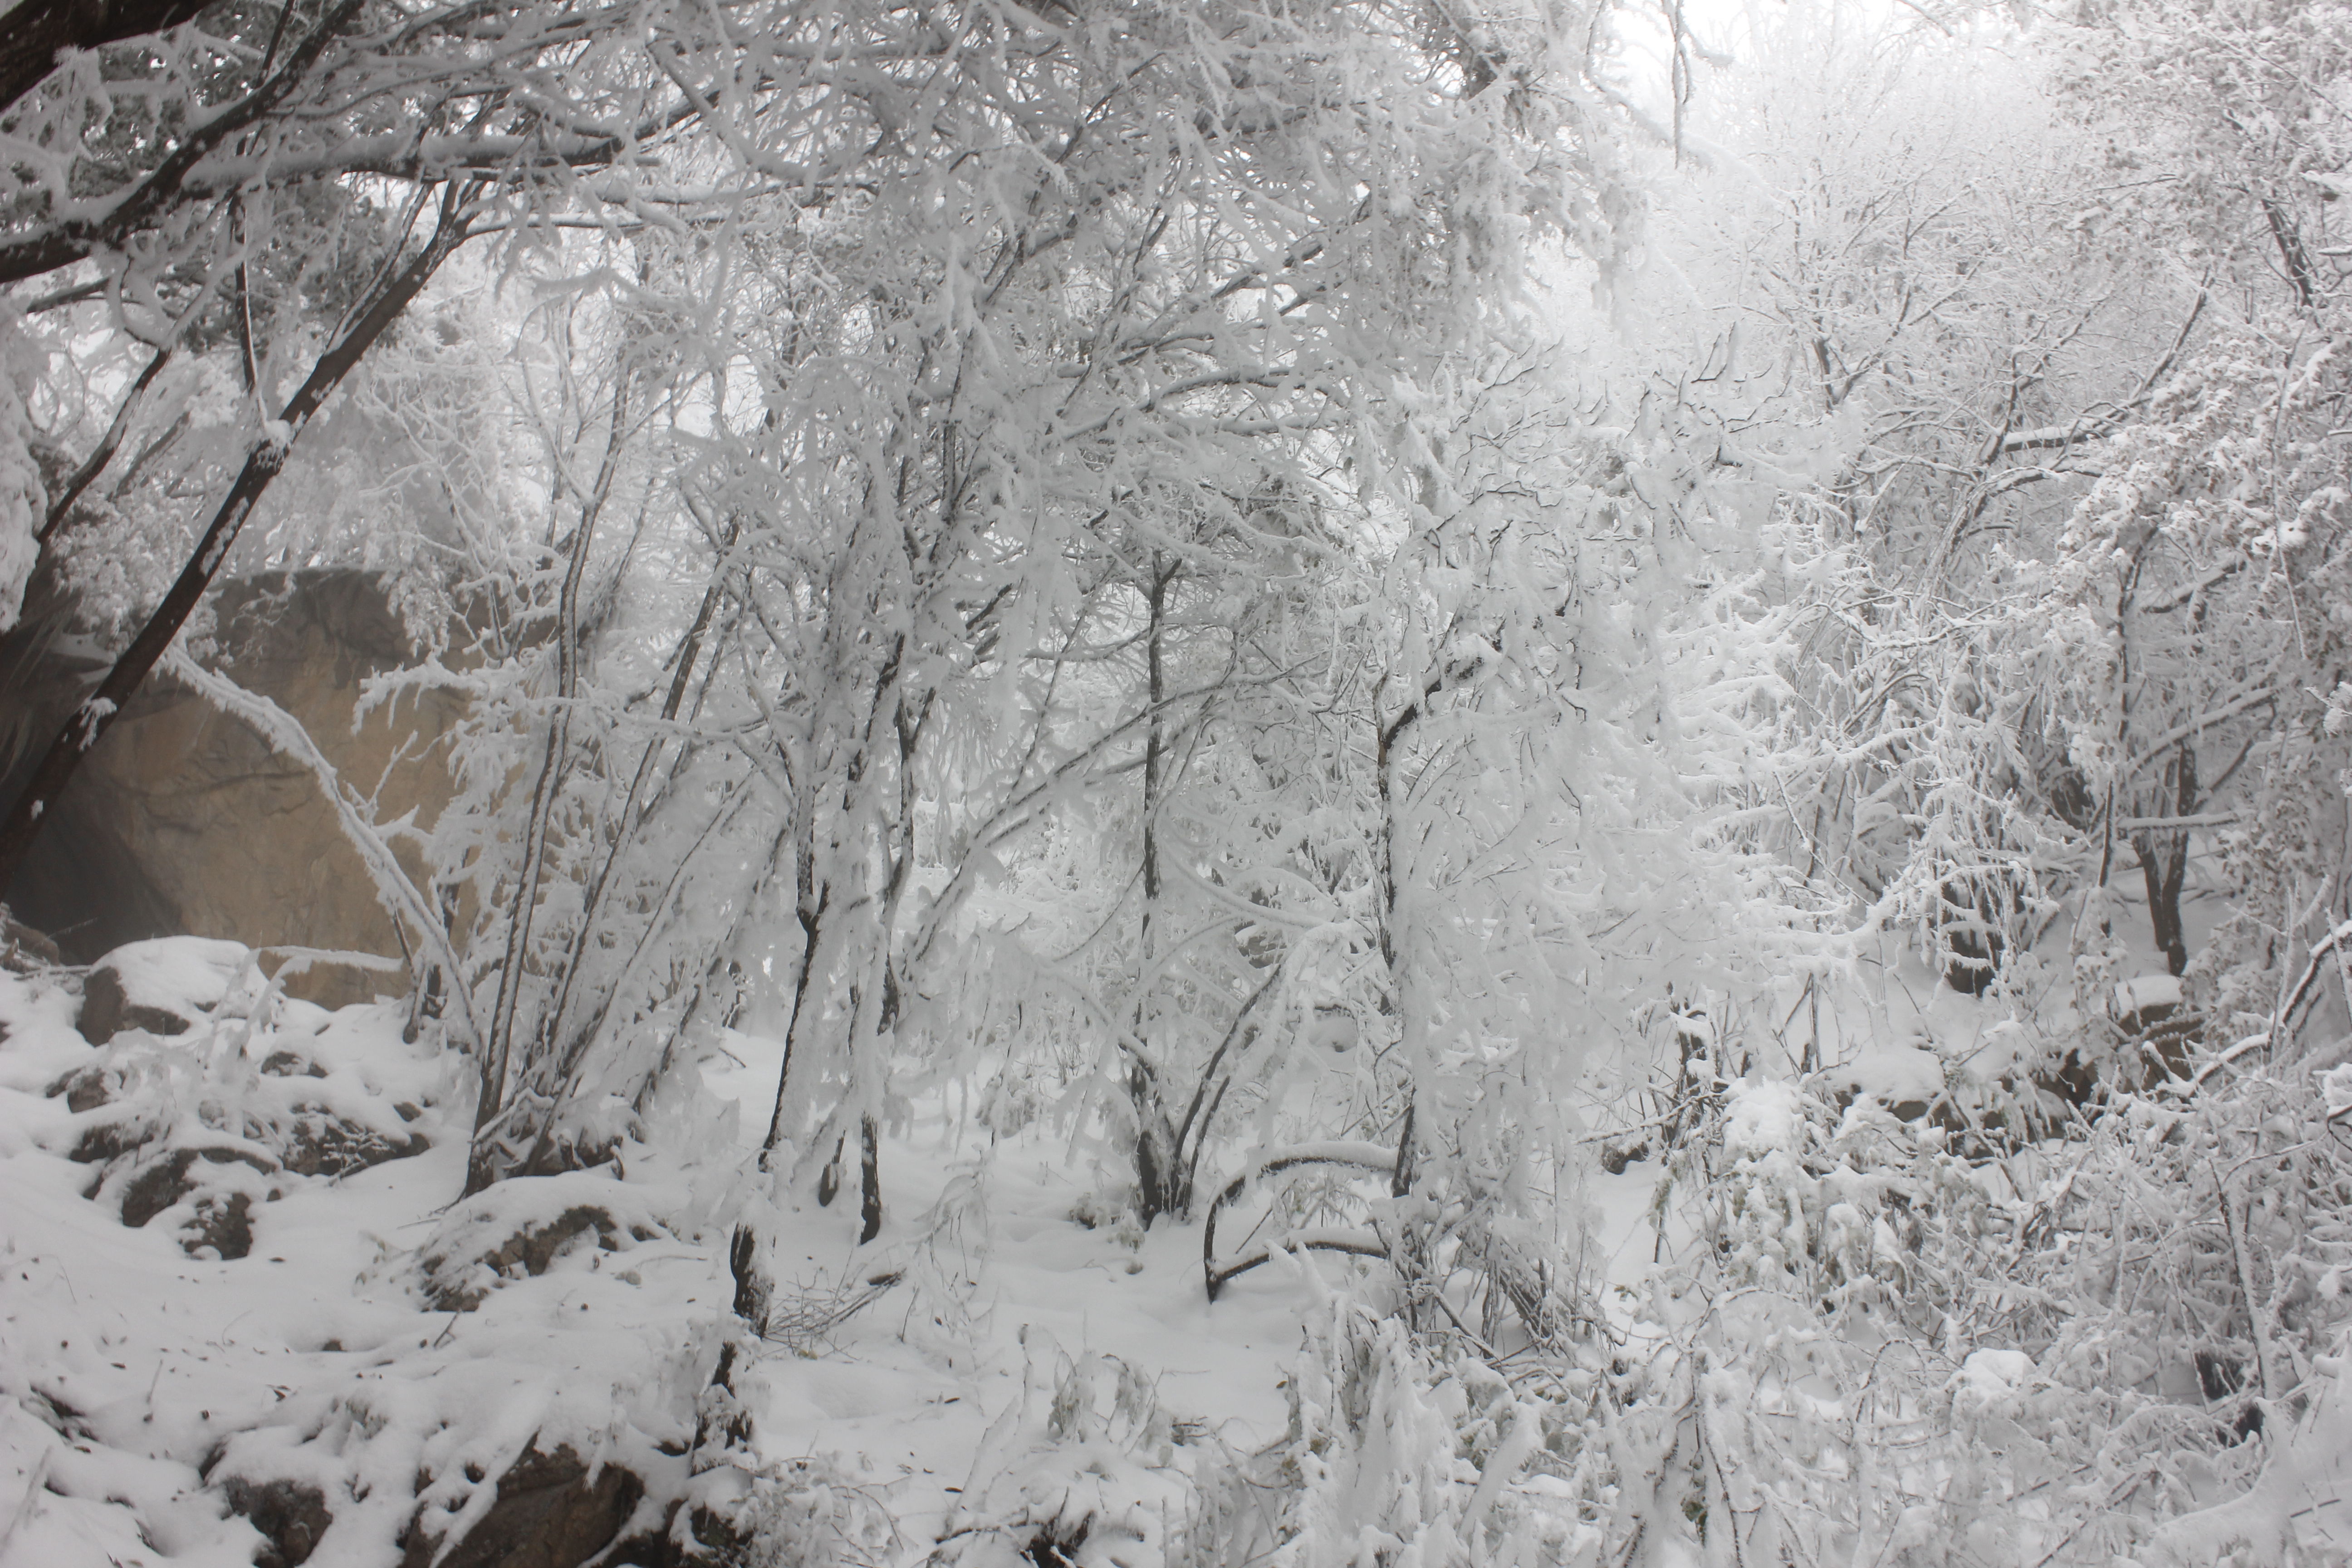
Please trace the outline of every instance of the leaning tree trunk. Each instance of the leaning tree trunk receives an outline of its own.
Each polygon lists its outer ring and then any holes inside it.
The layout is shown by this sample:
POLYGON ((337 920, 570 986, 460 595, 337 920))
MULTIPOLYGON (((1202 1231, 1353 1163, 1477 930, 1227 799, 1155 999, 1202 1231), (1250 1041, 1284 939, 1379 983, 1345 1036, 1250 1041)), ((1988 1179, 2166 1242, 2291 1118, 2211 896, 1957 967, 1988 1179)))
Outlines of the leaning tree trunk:
POLYGON ((70 715, 0 823, 0 890, 14 883, 50 805, 61 795, 89 749, 110 730, 216 577, 242 528, 286 460, 289 448, 342 379, 400 316, 446 259, 468 237, 476 184, 464 189, 445 185, 438 226, 425 247, 388 279, 346 332, 320 357, 307 380, 282 409, 278 428, 255 446, 175 583, 92 695, 70 715))

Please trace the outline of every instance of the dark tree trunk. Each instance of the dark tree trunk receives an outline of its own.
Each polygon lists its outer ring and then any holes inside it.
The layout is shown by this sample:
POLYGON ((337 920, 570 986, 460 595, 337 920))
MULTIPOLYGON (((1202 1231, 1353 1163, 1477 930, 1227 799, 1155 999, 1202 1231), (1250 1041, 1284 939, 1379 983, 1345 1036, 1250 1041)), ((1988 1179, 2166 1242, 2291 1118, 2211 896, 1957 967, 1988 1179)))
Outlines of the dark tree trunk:
POLYGON ((820 1206, 829 1207, 838 1194, 840 1188, 840 1170, 842 1159, 845 1150, 845 1134, 836 1142, 836 1148, 820 1173, 815 1194, 820 1206))
POLYGON ((281 440, 265 441, 253 449, 172 588, 89 700, 70 714, 0 824, 0 890, 14 883, 50 804, 61 795, 87 752, 112 725, 212 584, 239 532, 286 459, 290 445, 343 379, 467 237, 469 219, 456 188, 446 188, 439 225, 429 242, 391 279, 341 339, 330 347, 279 416, 288 429, 281 440))
POLYGON ((721 1350, 709 1386, 719 1396, 701 1399, 690 1467, 696 1474, 722 1462, 716 1457, 724 1451, 747 1449, 753 1433, 751 1415, 735 1396, 734 1379, 741 1346, 765 1333, 772 1289, 759 1264, 757 1235, 747 1226, 737 1226, 730 1239, 730 1262, 735 1287, 731 1308, 741 1327, 721 1350))
POLYGON ((2144 840, 2137 846, 2148 902, 2152 933, 2156 945, 2165 953, 2169 974, 2179 977, 2186 970, 2188 956, 2180 908, 2188 851, 2188 833, 2182 832, 2159 841, 2144 840))
POLYGON ((883 1220, 883 1209, 878 1170, 878 1128, 873 1117, 868 1115, 861 1118, 860 1203, 861 1224, 860 1245, 870 1243, 879 1235, 883 1220))
POLYGON ((1134 1161, 1136 1170, 1138 1220, 1146 1229, 1162 1214, 1180 1214, 1184 1205, 1181 1166, 1169 1144, 1167 1115, 1150 1074, 1139 1062, 1130 1065, 1128 1088, 1136 1122, 1134 1161))
POLYGON ((174 352, 168 346, 156 353, 120 404, 107 431, 86 459, 63 484, 50 502, 37 541, 45 547, 65 519, 73 504, 113 458, 132 415, 174 352))
MULTIPOLYGON (((1155 551, 1151 560, 1147 599, 1148 716, 1143 775, 1141 869, 1143 902, 1139 947, 1139 972, 1148 982, 1154 958, 1163 879, 1157 827, 1166 792, 1169 742, 1165 723, 1167 609, 1170 592, 1181 571, 1181 563, 1155 551)), ((1181 1215, 1189 1205, 1190 1194, 1177 1152, 1170 1111, 1152 1073, 1139 1059, 1130 1065, 1128 1086, 1134 1116, 1138 1219, 1146 1230, 1163 1214, 1181 1215)), ((1148 993, 1137 996, 1133 1025, 1139 1038, 1148 1038, 1152 1021, 1148 993)))
MULTIPOLYGON (((2189 848, 2189 830, 2184 827, 2160 834, 2149 833, 2137 836, 2133 842, 2143 873, 2154 942, 2166 955, 2169 973, 2177 977, 2184 973, 2189 957, 2180 907, 2189 848)), ((2184 741, 2168 772, 2173 812, 2182 818, 2193 815, 2199 805, 2199 778, 2195 751, 2184 741)))
POLYGON ((765 1331, 772 1289, 758 1265, 756 1236, 748 1226, 737 1226, 730 1239, 730 1272, 736 1285, 731 1304, 733 1312, 756 1332, 765 1331))

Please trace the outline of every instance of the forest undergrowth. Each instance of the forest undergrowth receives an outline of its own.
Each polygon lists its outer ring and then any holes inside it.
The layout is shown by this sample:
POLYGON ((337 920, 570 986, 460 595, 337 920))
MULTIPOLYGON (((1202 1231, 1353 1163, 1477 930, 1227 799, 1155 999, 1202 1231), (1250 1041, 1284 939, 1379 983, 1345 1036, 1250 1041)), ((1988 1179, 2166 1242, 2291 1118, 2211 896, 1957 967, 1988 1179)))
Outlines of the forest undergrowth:
POLYGON ((1565 1164, 1549 1190, 1286 1183, 1273 1172, 1232 1209, 1289 1242, 1210 1297, 1198 1224, 1142 1229, 1068 1161, 1066 1139, 1013 1096, 919 1105, 888 1143, 901 1216, 864 1244, 856 1215, 811 1202, 777 1223, 775 1284, 749 1321, 730 1238, 781 1043, 731 1032, 591 1170, 513 1179, 461 1204, 468 1068, 459 1053, 404 1042, 398 1006, 326 1011, 284 998, 236 944, 172 941, 116 956, 142 1005, 191 1026, 87 1043, 68 973, 5 980, 11 1470, 25 1491, 5 1549, 22 1563, 425 1562, 460 1539, 518 1551, 510 1495, 553 1485, 583 1560, 745 1563, 1419 1562, 2334 1562, 2347 1511, 2342 1286, 2352 1070, 2255 1073, 2210 1096, 2123 1095, 2089 1126, 2038 1140, 1900 1121, 1851 1074, 1730 1076, 1710 1047, 1615 1172, 1565 1164), (1381 1263, 1316 1247, 1337 1218, 1394 1243, 1381 1263))
POLYGON ((2307 1564, 2352 1562, 2345 1271, 2352 1253, 2352 6, 2258 0, 1776 6, 1738 16, 1580 0, 954 0, 315 1, 109 12, 23 0, 0 50, 0 874, 18 919, 78 879, 146 891, 8 935, 0 1005, 2 1563, 1452 1568, 1464 1564, 2307 1564), (316 812, 338 858, 313 879, 382 933, 366 953, 184 927, 136 857, 187 848, 163 808, 118 823, 81 804, 127 757, 190 771, 226 736, 272 794, 242 832, 316 812), (366 584, 404 641, 310 710, 247 652, 326 576, 366 584), (323 967, 378 1001, 330 1012, 288 994, 323 967), (200 715, 160 763, 161 702, 200 715), (152 939, 82 951, 100 915, 152 939))

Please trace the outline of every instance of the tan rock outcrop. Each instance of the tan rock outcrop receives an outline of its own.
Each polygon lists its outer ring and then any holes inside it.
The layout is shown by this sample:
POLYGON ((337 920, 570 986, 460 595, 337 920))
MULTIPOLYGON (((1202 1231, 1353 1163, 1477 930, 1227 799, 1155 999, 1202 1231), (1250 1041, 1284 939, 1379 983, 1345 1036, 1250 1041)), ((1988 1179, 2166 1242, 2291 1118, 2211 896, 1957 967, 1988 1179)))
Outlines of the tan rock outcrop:
MULTIPOLYGON (((402 957, 399 936, 310 772, 273 752, 249 727, 159 676, 98 743, 45 830, 10 899, 16 915, 55 936, 68 956, 87 962, 128 941, 180 933, 232 939, 256 948, 289 945, 402 957)), ((364 678, 407 665, 413 657, 404 631, 374 577, 353 570, 271 575, 224 585, 215 632, 224 671, 300 719, 333 766, 391 819, 415 807, 419 825, 429 824, 451 795, 446 740, 462 705, 447 693, 409 698, 353 725, 364 678)), ((404 989, 401 976, 323 965, 289 980, 289 991, 332 1005, 404 989)), ((62 679, 42 683, 51 698, 69 689, 62 679)))

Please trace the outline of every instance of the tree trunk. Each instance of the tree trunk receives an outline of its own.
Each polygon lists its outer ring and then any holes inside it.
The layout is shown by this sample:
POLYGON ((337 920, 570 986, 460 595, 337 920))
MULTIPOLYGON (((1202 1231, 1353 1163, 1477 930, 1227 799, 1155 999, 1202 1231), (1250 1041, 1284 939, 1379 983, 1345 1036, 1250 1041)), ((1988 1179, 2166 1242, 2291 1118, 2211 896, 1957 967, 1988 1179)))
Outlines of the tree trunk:
MULTIPOLYGON (((518 1064, 515 1047, 518 1008, 531 964, 530 944, 557 805, 572 763, 571 727, 583 662, 579 596, 594 534, 616 478, 628 415, 629 366, 618 363, 607 441, 592 492, 583 498, 559 595, 556 702, 525 829, 522 867, 517 878, 488 1037, 477 1065, 479 1083, 476 1119, 463 1196, 472 1196, 521 1168, 539 1134, 525 1120, 546 1124, 556 1108, 551 1086, 535 1081, 541 1056, 560 1047, 553 1031, 560 1020, 553 1009, 531 1025, 530 1044, 518 1064)), ((583 922, 593 919, 593 910, 583 910, 583 922)))
POLYGON ((74 503, 112 459, 135 410, 173 353, 172 347, 159 349, 121 402, 107 431, 82 464, 72 474, 51 500, 37 535, 37 542, 46 547, 74 503))
MULTIPOLYGON (((1150 990, 1162 879, 1156 820, 1164 800, 1167 739, 1162 704, 1165 699, 1165 624, 1168 594, 1180 568, 1156 551, 1152 557, 1148 595, 1148 718, 1143 774, 1141 865, 1143 904, 1138 957, 1139 991, 1133 1016, 1136 1037, 1148 1040, 1150 990)), ((1127 1083, 1135 1122, 1135 1163, 1139 1222, 1146 1230, 1160 1215, 1181 1213, 1189 1202, 1171 1131, 1171 1119, 1159 1085, 1141 1060, 1130 1064, 1127 1083)))
POLYGON ((446 185, 438 226, 425 247, 391 278, 342 338, 329 348, 278 416, 283 428, 255 446, 173 585, 91 696, 68 719, 0 824, 0 889, 9 889, 20 870, 49 805, 62 794, 89 750, 105 734, 177 636, 187 617, 214 582, 241 529, 282 467, 292 444, 344 377, 405 309, 450 254, 467 237, 473 184, 463 195, 446 185))
POLYGON ((2185 972, 2188 957, 2179 903, 2184 884, 2189 835, 2184 831, 2158 841, 2144 837, 2135 846, 2140 860, 2155 944, 2165 953, 2168 973, 2177 977, 2185 972))
POLYGON ((869 1114, 861 1118, 860 1199, 861 1231, 859 1240, 861 1245, 871 1243, 879 1234, 884 1217, 878 1168, 878 1128, 874 1117, 869 1114))
MULTIPOLYGON (((2169 973, 2177 977, 2184 973, 2189 957, 2180 907, 2189 855, 2189 831, 2184 827, 2161 835, 2147 833, 2137 836, 2133 843, 2142 868, 2154 942, 2166 955, 2169 973)), ((2199 805, 2199 778, 2195 751, 2184 741, 2168 772, 2173 813, 2179 816, 2193 816, 2199 805)))

